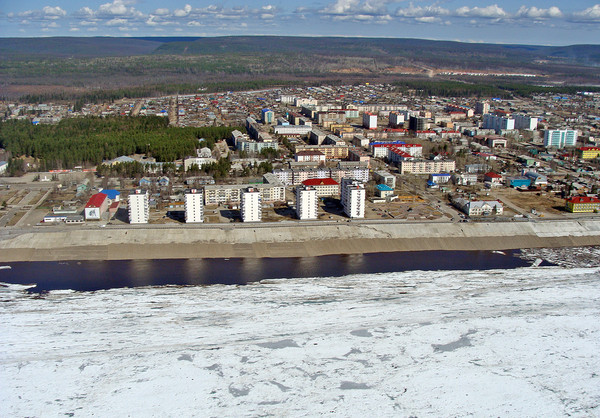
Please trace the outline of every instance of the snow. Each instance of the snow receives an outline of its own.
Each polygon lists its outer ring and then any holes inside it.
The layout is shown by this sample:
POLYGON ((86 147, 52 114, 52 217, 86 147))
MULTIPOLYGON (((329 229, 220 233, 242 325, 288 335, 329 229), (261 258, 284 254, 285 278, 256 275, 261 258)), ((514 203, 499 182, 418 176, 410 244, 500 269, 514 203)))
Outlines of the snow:
POLYGON ((57 291, 40 296, 26 294, 24 286, 8 285, 0 290, 0 416, 128 416, 310 416, 319 415, 348 416, 597 416, 600 412, 600 268, 545 268, 481 271, 406 272, 326 278, 271 280, 246 286, 168 287, 118 289, 88 293, 57 291))

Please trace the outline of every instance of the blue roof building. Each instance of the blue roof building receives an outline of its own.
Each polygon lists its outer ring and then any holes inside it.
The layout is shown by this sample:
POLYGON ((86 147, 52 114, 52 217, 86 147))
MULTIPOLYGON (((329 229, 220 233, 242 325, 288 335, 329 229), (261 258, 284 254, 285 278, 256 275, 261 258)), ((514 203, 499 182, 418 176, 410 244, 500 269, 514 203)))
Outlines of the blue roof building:
POLYGON ((100 193, 105 194, 108 198, 109 199, 115 201, 113 200, 118 200, 119 196, 120 196, 120 192, 116 190, 112 189, 104 189, 100 190, 100 193))

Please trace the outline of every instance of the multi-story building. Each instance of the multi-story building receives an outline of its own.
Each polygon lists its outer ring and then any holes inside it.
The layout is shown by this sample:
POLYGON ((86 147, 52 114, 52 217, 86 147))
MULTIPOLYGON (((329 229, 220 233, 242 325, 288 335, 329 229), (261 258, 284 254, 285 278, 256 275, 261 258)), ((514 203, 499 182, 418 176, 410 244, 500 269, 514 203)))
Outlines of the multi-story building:
POLYGON ((370 157, 362 148, 358 148, 354 147, 349 149, 348 158, 349 161, 353 161, 366 163, 368 168, 369 165, 370 167, 370 157))
POLYGON ((275 116, 273 111, 269 109, 263 109, 261 113, 262 117, 262 120, 263 124, 269 124, 274 123, 275 119, 275 116))
POLYGON ((537 129, 538 123, 538 118, 520 114, 514 115, 515 125, 515 129, 522 129, 533 130, 537 129))
POLYGON ((422 117, 414 116, 410 116, 409 121, 409 130, 414 131, 424 131, 426 128, 426 118, 422 117))
POLYGON ((475 113, 477 114, 481 114, 483 115, 489 113, 490 107, 489 103, 482 101, 481 102, 477 102, 475 108, 475 113))
POLYGON ((578 213, 585 213, 600 212, 600 199, 594 197, 582 196, 574 196, 566 200, 566 208, 569 212, 578 213))
POLYGON ((510 130, 515 129, 515 121, 513 118, 505 117, 488 113, 484 115, 483 124, 483 129, 492 129, 496 131, 506 130, 510 130))
POLYGON ((474 116, 474 112, 472 108, 465 106, 454 104, 448 104, 446 107, 446 111, 447 111, 452 114, 454 112, 459 112, 464 114, 464 117, 469 117, 469 118, 474 116))
POLYGON ((331 178, 338 182, 343 178, 351 178, 365 182, 369 181, 369 168, 362 163, 354 162, 340 162, 337 168, 327 168, 327 167, 300 169, 274 169, 272 175, 278 179, 282 184, 287 186, 300 184, 306 180, 313 179, 320 179, 331 178))
POLYGON ((301 184, 306 187, 312 187, 316 192, 317 197, 323 197, 340 196, 340 184, 331 178, 315 178, 313 179, 304 180, 301 184))
POLYGON ((389 126, 394 128, 404 124, 405 120, 405 115, 402 113, 396 111, 392 111, 389 115, 389 126))
POLYGON ((574 147, 577 141, 578 133, 576 130, 553 130, 544 130, 544 146, 557 148, 574 147))
POLYGON ((410 173, 417 174, 430 174, 446 172, 452 172, 455 170, 456 164, 454 160, 440 160, 436 161, 430 160, 405 160, 398 163, 400 174, 410 173))
POLYGON ((343 145, 300 145, 296 146, 296 151, 319 151, 325 154, 326 159, 345 159, 348 157, 348 153, 349 149, 348 145, 343 145))
POLYGON ((370 147, 374 157, 383 158, 390 158, 390 149, 394 148, 393 149, 404 152, 412 157, 422 157, 422 145, 418 144, 408 144, 401 141, 387 141, 383 142, 371 142, 370 147))
POLYGON ((317 151, 298 151, 294 156, 296 162, 314 162, 318 164, 324 164, 326 159, 324 153, 317 151))
POLYGON ((392 188, 393 189, 395 189, 396 185, 396 176, 387 171, 377 171, 373 173, 373 174, 375 181, 379 183, 380 184, 384 184, 392 188))
POLYGON ((363 127, 370 130, 377 129, 377 114, 372 113, 368 112, 364 112, 363 115, 363 127))
POLYGON ((363 183, 352 179, 343 179, 341 183, 341 201, 346 215, 351 218, 364 218, 365 210, 365 201, 366 195, 365 188, 363 183))
POLYGON ((148 191, 138 189, 129 195, 128 209, 129 215, 129 220, 130 224, 139 224, 148 223, 149 217, 149 200, 148 191))
POLYGON ((306 220, 317 219, 318 213, 318 197, 316 188, 304 185, 301 185, 296 188, 296 213, 299 220, 306 220))
POLYGON ((278 125, 274 127, 274 133, 280 135, 288 137, 297 137, 304 136, 310 133, 312 129, 312 126, 304 125, 278 125))
POLYGON ((199 223, 203 222, 203 217, 204 213, 203 206, 204 194, 199 190, 195 189, 191 189, 186 191, 184 199, 185 207, 185 219, 186 223, 199 223))
POLYGON ((581 147, 576 150, 579 157, 579 158, 584 159, 594 159, 600 156, 600 147, 581 147))
POLYGON ((254 187, 249 187, 242 190, 241 195, 241 214, 243 222, 260 222, 262 218, 262 208, 261 195, 258 189, 254 187))

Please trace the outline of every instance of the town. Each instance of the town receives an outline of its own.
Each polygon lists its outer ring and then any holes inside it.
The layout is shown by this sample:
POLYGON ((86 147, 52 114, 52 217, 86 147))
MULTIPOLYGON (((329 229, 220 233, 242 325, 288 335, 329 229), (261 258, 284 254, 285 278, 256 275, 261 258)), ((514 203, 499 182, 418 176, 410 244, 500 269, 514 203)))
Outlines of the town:
POLYGON ((595 216, 600 211, 599 186, 600 144, 596 145, 600 123, 600 94, 583 91, 572 95, 539 94, 528 98, 458 98, 423 96, 414 90, 402 92, 392 85, 363 83, 354 85, 272 89, 258 91, 211 93, 124 100, 102 105, 88 104, 77 110, 66 104, 25 104, 1 102, 0 109, 4 121, 25 120, 34 125, 56 124, 65 119, 85 117, 164 117, 172 127, 232 127, 230 135, 212 144, 199 137, 194 155, 172 161, 159 161, 148 153, 122 155, 98 164, 40 171, 35 158, 25 155, 11 155, 9 150, 0 150, 1 227, 20 227, 72 225, 105 226, 129 224, 158 225, 310 221, 335 222, 359 221, 412 222, 532 221, 595 216), (8 177, 9 159, 19 158, 24 174, 8 177), (121 167, 137 163, 142 171, 127 177, 121 167), (206 170, 221 163, 221 176, 206 170))

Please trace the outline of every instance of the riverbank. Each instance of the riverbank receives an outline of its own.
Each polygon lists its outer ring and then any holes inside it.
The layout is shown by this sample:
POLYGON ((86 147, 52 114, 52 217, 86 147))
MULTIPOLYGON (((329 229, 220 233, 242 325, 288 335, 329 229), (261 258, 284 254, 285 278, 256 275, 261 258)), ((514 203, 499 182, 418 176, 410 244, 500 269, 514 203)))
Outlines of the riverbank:
POLYGON ((217 228, 155 228, 133 227, 127 228, 69 229, 26 232, 0 241, 0 262, 29 261, 159 259, 220 258, 306 257, 339 254, 352 254, 385 252, 447 250, 501 250, 523 248, 562 247, 600 245, 600 220, 516 222, 506 223, 391 223, 387 224, 355 223, 312 225, 264 225, 217 228))

